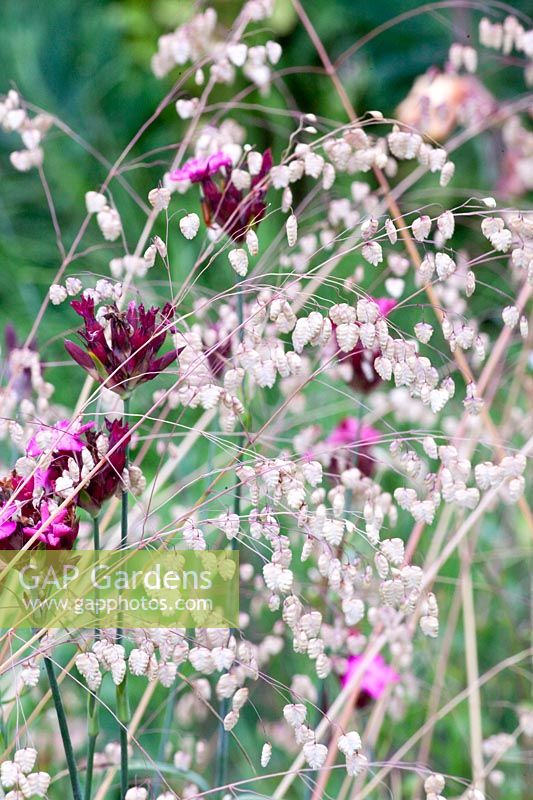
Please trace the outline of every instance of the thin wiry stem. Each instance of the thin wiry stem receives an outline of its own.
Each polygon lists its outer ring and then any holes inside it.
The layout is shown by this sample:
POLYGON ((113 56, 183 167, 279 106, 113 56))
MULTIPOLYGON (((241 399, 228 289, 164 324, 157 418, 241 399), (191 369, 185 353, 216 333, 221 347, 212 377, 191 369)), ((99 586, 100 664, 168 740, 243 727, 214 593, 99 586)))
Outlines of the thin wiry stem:
POLYGON ((53 663, 49 657, 45 657, 44 660, 57 717, 61 736, 64 748, 73 795, 73 800, 82 800, 82 796, 74 753, 61 696, 54 669, 53 663))

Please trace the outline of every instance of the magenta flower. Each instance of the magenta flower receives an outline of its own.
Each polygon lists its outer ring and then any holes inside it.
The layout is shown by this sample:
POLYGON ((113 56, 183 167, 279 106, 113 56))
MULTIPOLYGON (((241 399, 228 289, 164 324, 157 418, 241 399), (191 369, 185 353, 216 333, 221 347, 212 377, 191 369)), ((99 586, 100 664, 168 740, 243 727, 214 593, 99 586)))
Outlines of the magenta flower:
POLYGON ((51 427, 41 426, 40 431, 33 436, 26 447, 26 454, 31 457, 37 457, 42 454, 45 450, 49 449, 48 444, 53 447, 54 451, 64 450, 65 451, 80 452, 86 446, 81 435, 94 426, 93 422, 82 424, 78 422, 73 423, 69 420, 62 420, 51 427), (46 445, 44 440, 43 433, 46 438, 46 445))
POLYGON ((43 501, 40 505, 39 510, 39 519, 31 526, 24 526, 22 529, 23 534, 29 539, 38 534, 38 542, 45 544, 46 549, 71 549, 78 532, 79 523, 74 516, 74 507, 72 506, 62 509, 52 522, 42 531, 40 530, 44 523, 46 523, 51 516, 50 508, 47 501, 43 501))
POLYGON ((17 513, 17 507, 13 504, 8 503, 0 509, 0 541, 9 537, 15 532, 17 526, 17 522, 13 520, 17 513))
POLYGON ((232 166, 231 159, 221 151, 206 159, 192 159, 181 168, 171 173, 171 179, 177 181, 187 180, 201 185, 202 197, 202 206, 206 223, 209 227, 214 223, 220 226, 229 237, 235 241, 244 240, 249 229, 263 218, 266 208, 267 179, 272 166, 272 156, 269 148, 263 154, 261 167, 258 173, 250 176, 250 188, 246 190, 239 190, 231 180, 232 166), (220 172, 218 181, 212 179, 220 172))
POLYGON ((224 168, 231 170, 232 166, 232 161, 230 157, 221 151, 207 158, 193 158, 188 161, 180 168, 173 171, 170 176, 172 180, 181 182, 188 181, 195 183, 205 180, 218 172, 224 168))
POLYGON ((372 456, 372 446, 380 440, 380 432, 370 426, 362 424, 357 418, 349 417, 343 419, 334 429, 324 442, 325 446, 330 457, 329 471, 337 475, 349 468, 356 467, 366 476, 372 476, 374 469, 374 460, 372 456))
MULTIPOLYGON (((338 360, 349 363, 352 369, 352 376, 350 380, 350 384, 352 388, 363 393, 368 393, 380 383, 381 379, 374 369, 374 362, 379 353, 377 348, 369 349, 365 348, 359 340, 354 348, 348 353, 343 353, 338 350, 337 356, 338 360)), ((396 300, 389 298, 371 298, 378 306, 381 315, 385 317, 390 313, 397 304, 396 300)))
MULTIPOLYGON (((385 661, 381 654, 377 654, 372 659, 364 671, 361 679, 358 699, 357 704, 360 707, 365 705, 372 700, 376 700, 381 697, 389 685, 396 683, 400 680, 399 674, 389 665, 385 661)), ((351 679, 363 658, 362 655, 349 656, 347 672, 342 676, 342 684, 343 686, 351 679)))
POLYGON ((44 531, 40 531, 41 526, 52 516, 52 510, 62 502, 62 498, 56 496, 49 490, 42 494, 45 482, 41 474, 29 479, 24 479, 14 471, 8 478, 0 480, 0 550, 20 550, 25 542, 39 532, 37 540, 32 544, 32 549, 44 545, 45 549, 71 549, 78 534, 79 523, 76 517, 76 504, 71 503, 59 513, 44 531), (18 490, 16 500, 11 500, 12 495, 18 490), (41 498, 37 504, 34 495, 41 498))
POLYGON ((85 297, 70 304, 84 320, 85 327, 77 331, 84 343, 85 348, 68 340, 65 341, 65 347, 72 358, 96 380, 122 396, 129 396, 137 385, 153 379, 177 358, 177 350, 172 350, 159 357, 155 357, 164 343, 168 330, 173 330, 171 323, 173 309, 171 304, 166 304, 162 310, 155 307, 148 310, 132 301, 124 313, 113 304, 103 316, 104 324, 95 318, 94 300, 85 297))
POLYGON ((73 460, 81 474, 84 464, 81 453, 84 449, 89 453, 94 464, 100 463, 102 451, 106 453, 104 464, 98 470, 88 483, 83 486, 76 497, 77 504, 93 516, 97 516, 105 502, 113 496, 119 487, 126 464, 126 454, 129 441, 129 425, 118 420, 110 421, 106 419, 107 441, 104 448, 102 438, 105 433, 92 430, 94 423, 74 424, 68 420, 62 420, 52 428, 41 428, 46 433, 56 430, 65 430, 70 426, 72 432, 59 437, 47 436, 45 441, 39 442, 41 431, 29 441, 26 454, 34 457, 46 452, 52 457, 45 469, 36 471, 42 486, 48 491, 55 492, 57 479, 65 472, 69 473, 73 460))

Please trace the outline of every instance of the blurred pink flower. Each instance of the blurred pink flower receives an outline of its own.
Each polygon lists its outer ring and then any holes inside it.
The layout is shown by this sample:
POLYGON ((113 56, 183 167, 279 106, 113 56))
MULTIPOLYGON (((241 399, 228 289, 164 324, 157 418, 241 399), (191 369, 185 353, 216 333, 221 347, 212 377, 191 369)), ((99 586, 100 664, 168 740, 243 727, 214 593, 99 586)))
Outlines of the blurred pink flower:
MULTIPOLYGON (((381 697, 389 685, 396 683, 400 680, 399 674, 389 665, 385 661, 381 654, 377 654, 372 659, 363 673, 360 685, 359 697, 357 702, 358 706, 362 706, 371 700, 376 700, 381 697)), ((349 657, 347 671, 342 677, 342 685, 344 686, 351 679, 363 658, 362 654, 349 657)))
POLYGON ((326 439, 324 445, 331 457, 329 468, 330 472, 339 474, 346 469, 356 466, 364 475, 369 476, 374 472, 374 460, 372 456, 371 446, 379 441, 381 434, 375 428, 361 423, 357 418, 350 417, 342 419, 326 439))
POLYGON ((50 435, 50 443, 55 451, 63 450, 77 452, 81 452, 85 446, 84 440, 80 436, 95 425, 93 422, 82 424, 66 419, 60 421, 53 426, 41 426, 39 432, 35 434, 30 440, 26 448, 26 454, 31 457, 36 457, 42 454, 46 447, 41 447, 38 441, 38 434, 44 432, 49 431, 50 435))
POLYGON ((231 169, 232 165, 231 159, 225 152, 220 151, 209 157, 205 158, 193 158, 186 162, 182 167, 175 170, 170 174, 171 179, 178 182, 189 181, 192 183, 200 182, 217 173, 223 168, 231 169))

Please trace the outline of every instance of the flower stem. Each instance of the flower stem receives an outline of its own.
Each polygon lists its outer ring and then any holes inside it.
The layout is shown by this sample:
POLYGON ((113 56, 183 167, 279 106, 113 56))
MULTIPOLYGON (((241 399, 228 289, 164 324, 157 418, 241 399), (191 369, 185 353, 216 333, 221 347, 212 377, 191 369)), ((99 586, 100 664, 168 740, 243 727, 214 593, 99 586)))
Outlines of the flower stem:
MULTIPOLYGON (((166 746, 169 739, 178 689, 177 680, 172 687, 166 705, 161 735, 158 748, 157 759, 157 763, 164 763, 165 757, 166 746)), ((158 795, 161 787, 161 776, 158 774, 154 781, 152 789, 154 798, 158 795)))
POLYGON ((78 773, 64 709, 52 661, 48 657, 44 657, 44 661, 50 685, 53 700, 55 707, 66 758, 72 790, 73 800, 82 800, 81 790, 78 777, 78 773))
MULTIPOLYGON (((229 733, 224 727, 223 721, 229 710, 229 698, 223 698, 219 706, 219 731, 216 756, 216 787, 222 787, 226 787, 229 762, 229 733)), ((237 297, 238 337, 241 343, 244 336, 243 324, 244 320, 244 301, 243 290, 238 290, 237 297)), ((241 484, 238 477, 235 484, 234 507, 234 513, 240 518, 241 502, 241 484)), ((240 451, 244 440, 244 433, 242 427, 237 437, 237 446, 240 451)), ((239 546, 238 537, 234 536, 231 540, 231 550, 238 550, 239 546)), ((235 634, 235 630, 230 628, 230 638, 235 634)), ((221 788, 220 797, 224 797, 225 791, 221 788)))
MULTIPOLYGON (((127 692, 127 671, 122 681, 116 688, 116 694, 117 716, 120 726, 120 774, 121 798, 124 799, 128 789, 128 726, 130 719, 130 713, 127 692)), ((120 550, 126 549, 128 541, 128 488, 122 492, 121 515, 121 527, 120 550)), ((116 633, 116 644, 121 644, 123 640, 123 629, 119 626, 116 633)), ((128 417, 130 404, 129 397, 124 398, 124 419, 128 417)), ((126 444, 125 453, 125 468, 127 471, 129 462, 128 453, 128 447, 126 444)))
MULTIPOLYGON (((97 698, 95 692, 90 692, 88 700, 88 740, 85 787, 84 796, 85 800, 91 800, 94 759, 97 738, 99 731, 99 707, 97 704, 97 698)), ((98 552, 100 548, 100 543, 99 522, 98 517, 93 517, 93 541, 94 551, 98 552)), ((95 626, 94 633, 94 640, 100 639, 100 629, 95 626)))
POLYGON ((84 796, 84 800, 90 800, 92 791, 92 781, 93 775, 94 757, 98 732, 93 735, 89 735, 88 741, 86 777, 84 796))

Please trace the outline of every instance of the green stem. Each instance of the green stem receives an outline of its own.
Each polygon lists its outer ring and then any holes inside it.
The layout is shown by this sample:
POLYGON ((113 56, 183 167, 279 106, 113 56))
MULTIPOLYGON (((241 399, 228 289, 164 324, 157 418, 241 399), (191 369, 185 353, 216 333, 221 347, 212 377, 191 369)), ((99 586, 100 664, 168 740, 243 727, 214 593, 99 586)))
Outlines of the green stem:
POLYGON ((92 791, 92 784, 93 772, 94 758, 96 746, 97 734, 95 735, 89 736, 88 743, 87 758, 86 777, 84 797, 84 800, 90 800, 92 791))
MULTIPOLYGON (((99 707, 97 703, 97 698, 95 692, 90 692, 88 702, 88 742, 87 755, 86 776, 84 796, 86 800, 91 800, 94 759, 97 738, 99 731, 99 707)), ((100 548, 100 543, 99 522, 98 517, 93 517, 93 541, 94 551, 98 552, 100 548)), ((100 638, 100 629, 95 626, 94 634, 95 641, 100 638)))
MULTIPOLYGON (((127 694, 127 671, 122 681, 116 688, 116 694, 117 716, 120 726, 120 774, 121 798, 124 799, 128 789, 128 726, 130 719, 129 706, 127 694)), ((126 549, 128 541, 128 491, 124 490, 122 494, 121 513, 121 529, 120 550, 126 549)), ((116 643, 121 644, 123 640, 123 630, 119 624, 116 634, 116 643)), ((128 396, 124 400, 124 417, 127 422, 130 403, 128 396)), ((125 469, 129 468, 128 448, 126 445, 125 456, 125 469)))
MULTIPOLYGON (((223 721, 229 710, 229 699, 223 698, 219 706, 219 716, 220 718, 216 757, 216 787, 225 787, 227 783, 227 778, 229 762, 229 732, 224 728, 223 721)), ((243 292, 239 291, 237 295, 238 336, 241 343, 244 336, 243 324, 244 320, 244 301, 243 292)), ((235 484, 234 511, 235 514, 240 517, 241 504, 241 485, 238 477, 235 484)), ((241 430, 237 438, 237 444, 240 451, 244 441, 244 432, 241 430)), ((239 550, 239 545, 238 538, 234 537, 231 541, 231 550, 239 550)), ((225 795, 225 790, 221 789, 220 796, 221 798, 225 795)), ((234 629, 230 629, 230 637, 235 634, 234 629)))
MULTIPOLYGON (((176 680, 172 688, 166 705, 158 751, 157 760, 158 763, 164 763, 166 747, 169 738, 172 722, 178 689, 178 684, 176 680)), ((158 796, 162 783, 159 774, 154 781, 152 789, 154 797, 158 796)))
POLYGON ((74 756, 73 749, 63 705, 52 661, 48 657, 44 657, 44 661, 50 685, 52 696, 56 711, 60 731, 65 753, 72 790, 73 800, 82 800, 82 796, 78 776, 78 772, 74 756))

